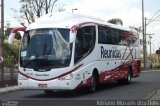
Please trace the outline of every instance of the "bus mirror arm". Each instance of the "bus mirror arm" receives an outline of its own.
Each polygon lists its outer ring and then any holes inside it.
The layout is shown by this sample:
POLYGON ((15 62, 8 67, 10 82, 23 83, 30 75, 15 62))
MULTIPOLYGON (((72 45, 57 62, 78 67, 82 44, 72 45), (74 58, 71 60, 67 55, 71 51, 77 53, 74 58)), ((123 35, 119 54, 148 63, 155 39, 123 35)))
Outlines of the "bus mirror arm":
POLYGON ((76 34, 72 32, 70 32, 70 35, 69 39, 70 43, 71 43, 75 42, 76 36, 76 34))
POLYGON ((12 45, 14 40, 15 34, 16 33, 10 33, 9 37, 8 38, 8 43, 12 45))
POLYGON ((17 28, 13 28, 10 33, 8 40, 8 43, 12 45, 14 41, 15 36, 18 31, 23 31, 23 33, 26 29, 26 27, 19 27, 17 28))

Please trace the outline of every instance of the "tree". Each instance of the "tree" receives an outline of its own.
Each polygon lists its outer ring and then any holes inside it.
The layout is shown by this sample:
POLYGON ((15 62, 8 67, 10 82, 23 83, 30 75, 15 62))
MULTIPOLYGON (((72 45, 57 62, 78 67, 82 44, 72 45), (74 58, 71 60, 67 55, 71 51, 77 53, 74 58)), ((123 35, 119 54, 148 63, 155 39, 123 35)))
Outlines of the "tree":
MULTIPOLYGON (((10 33, 13 28, 7 28, 5 31, 5 37, 8 37, 10 33)), ((20 40, 21 39, 21 35, 20 32, 17 32, 15 36, 15 39, 20 40)))
POLYGON ((109 23, 116 24, 119 25, 117 24, 123 25, 123 21, 121 19, 117 18, 112 18, 114 19, 111 19, 107 21, 109 23))
POLYGON ((52 12, 53 10, 53 8, 54 4, 58 1, 56 0, 22 0, 19 2, 23 4, 22 5, 20 12, 23 12, 25 16, 25 17, 27 20, 29 24, 35 21, 35 17, 37 16, 39 18, 43 13, 48 14, 48 12, 52 12))
MULTIPOLYGON (((19 21, 22 26, 27 26, 24 23, 28 22, 26 23, 30 24, 36 21, 35 20, 35 19, 40 17, 44 14, 47 14, 53 12, 55 4, 58 0, 20 0, 20 2, 22 5, 20 9, 20 11, 18 11, 14 9, 11 9, 15 12, 14 17, 15 18, 19 21), (26 22, 23 21, 25 20, 26 22)), ((64 9, 60 9, 63 10, 64 12, 64 9)))
POLYGON ((13 28, 7 28, 5 31, 5 36, 9 36, 10 33, 13 28))
POLYGON ((142 28, 140 27, 130 26, 130 28, 135 30, 140 33, 142 33, 142 28))
MULTIPOLYGON (((10 68, 10 78, 13 79, 14 74, 14 70, 15 66, 18 62, 19 48, 20 44, 8 45, 10 44, 8 44, 4 41, 5 42, 1 45, 2 47, 3 61, 0 65, 2 65, 0 66, 4 68, 5 67, 10 68)), ((10 27, 10 23, 6 23, 5 28, 6 28, 5 32, 5 36, 3 37, 6 38, 2 40, 4 40, 8 37, 6 36, 9 36, 10 33, 13 28, 10 27)), ((21 38, 21 36, 19 32, 18 32, 15 37, 15 38, 19 40, 19 41, 16 42, 19 43, 21 38)), ((1 73, 0 80, 4 80, 4 74, 5 70, 2 70, 1 73)))

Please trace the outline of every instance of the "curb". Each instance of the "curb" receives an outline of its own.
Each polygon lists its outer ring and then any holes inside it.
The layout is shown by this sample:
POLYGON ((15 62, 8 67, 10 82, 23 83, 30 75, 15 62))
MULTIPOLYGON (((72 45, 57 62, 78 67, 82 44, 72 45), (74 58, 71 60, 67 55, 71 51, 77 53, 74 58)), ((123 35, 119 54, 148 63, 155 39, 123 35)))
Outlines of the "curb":
POLYGON ((151 70, 149 71, 140 71, 144 73, 151 72, 160 72, 160 70, 151 70))
POLYGON ((19 86, 9 86, 11 87, 0 88, 0 94, 11 92, 18 90, 20 90, 19 86))
POLYGON ((148 94, 148 96, 143 99, 148 100, 160 100, 160 89, 156 91, 151 92, 153 93, 148 94))
POLYGON ((151 93, 147 95, 148 96, 143 99, 145 100, 150 100, 155 94, 156 96, 157 91, 155 91, 151 92, 151 93))

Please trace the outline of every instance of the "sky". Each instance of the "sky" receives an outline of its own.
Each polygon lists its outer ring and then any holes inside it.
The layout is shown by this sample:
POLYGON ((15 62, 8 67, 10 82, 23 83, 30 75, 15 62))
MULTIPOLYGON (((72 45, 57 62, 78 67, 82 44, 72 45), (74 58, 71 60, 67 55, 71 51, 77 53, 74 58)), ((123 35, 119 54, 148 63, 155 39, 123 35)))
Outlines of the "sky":
MULTIPOLYGON (((72 13, 72 9, 76 8, 78 9, 73 11, 75 13, 79 13, 95 17, 103 19, 107 21, 108 20, 114 18, 120 18, 123 22, 124 26, 133 26, 137 27, 142 26, 142 8, 141 6, 142 0, 58 0, 57 5, 63 5, 66 10, 67 11, 72 13)), ((5 21, 9 22, 11 25, 11 26, 15 27, 20 26, 16 19, 13 18, 15 14, 12 9, 13 8, 19 10, 19 9, 21 5, 19 2, 19 0, 4 0, 5 17, 5 21)), ((160 17, 156 19, 158 20, 153 22, 147 25, 147 34, 154 33, 152 40, 152 52, 155 52, 160 46, 160 21, 160 17)), ((158 10, 160 10, 160 0, 144 0, 144 4, 145 18, 146 16, 149 20, 158 10)), ((160 15, 160 11, 157 14, 157 16, 160 15)), ((147 38, 148 40, 148 35, 147 38)))

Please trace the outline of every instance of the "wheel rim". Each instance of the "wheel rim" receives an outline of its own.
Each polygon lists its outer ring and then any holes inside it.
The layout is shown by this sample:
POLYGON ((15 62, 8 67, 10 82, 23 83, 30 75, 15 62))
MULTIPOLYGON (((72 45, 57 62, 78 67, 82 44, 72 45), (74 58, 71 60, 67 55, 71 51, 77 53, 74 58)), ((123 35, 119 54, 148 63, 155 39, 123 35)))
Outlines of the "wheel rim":
POLYGON ((128 82, 131 82, 131 75, 129 71, 128 76, 128 82))

